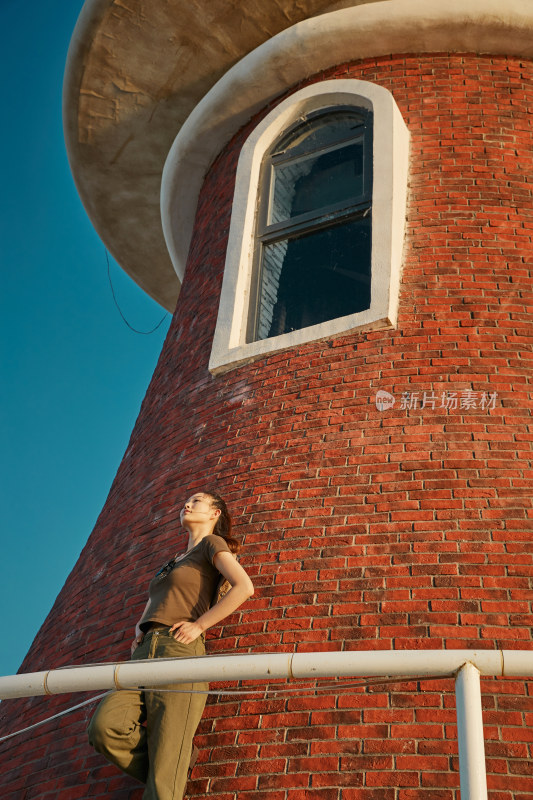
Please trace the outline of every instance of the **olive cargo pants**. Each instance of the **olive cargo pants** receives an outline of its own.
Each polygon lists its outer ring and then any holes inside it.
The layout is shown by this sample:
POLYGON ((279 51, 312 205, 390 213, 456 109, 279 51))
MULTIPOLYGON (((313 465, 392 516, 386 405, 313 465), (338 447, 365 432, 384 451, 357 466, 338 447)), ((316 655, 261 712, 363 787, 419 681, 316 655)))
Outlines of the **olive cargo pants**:
MULTIPOLYGON (((146 784, 142 800, 181 800, 185 791, 192 748, 192 740, 205 706, 206 694, 200 694, 131 690, 121 690, 107 695, 96 709, 88 728, 89 742, 98 751, 127 774, 146 784)), ((205 653, 203 636, 187 645, 175 641, 166 628, 149 632, 133 654, 133 660, 152 658, 187 657, 201 656, 205 653)), ((203 691, 208 689, 208 683, 187 683, 164 688, 203 691)))

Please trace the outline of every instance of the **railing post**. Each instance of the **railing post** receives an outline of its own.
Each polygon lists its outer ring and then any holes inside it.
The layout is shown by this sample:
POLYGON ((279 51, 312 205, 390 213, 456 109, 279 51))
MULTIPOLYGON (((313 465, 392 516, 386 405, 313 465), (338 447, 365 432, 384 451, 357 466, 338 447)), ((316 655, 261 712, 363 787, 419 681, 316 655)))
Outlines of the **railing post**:
POLYGON ((460 777, 461 800, 487 800, 487 794, 486 773, 479 670, 471 663, 467 662, 460 669, 456 678, 456 707, 458 734, 460 777))

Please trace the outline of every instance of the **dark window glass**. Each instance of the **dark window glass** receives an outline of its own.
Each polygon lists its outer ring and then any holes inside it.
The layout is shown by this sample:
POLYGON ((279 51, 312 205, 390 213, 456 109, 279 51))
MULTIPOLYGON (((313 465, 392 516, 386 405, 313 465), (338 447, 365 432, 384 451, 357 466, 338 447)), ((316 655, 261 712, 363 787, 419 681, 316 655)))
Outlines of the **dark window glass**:
POLYGON ((287 155, 293 156, 305 154, 352 138, 357 127, 364 127, 367 116, 367 112, 344 108, 338 108, 309 114, 306 118, 296 123, 287 134, 284 134, 271 150, 272 156, 287 155))
POLYGON ((258 339, 266 338, 306 327, 367 309, 370 304, 370 250, 371 226, 369 218, 359 218, 300 235, 293 238, 265 246, 262 255, 262 278, 258 325, 258 339))
POLYGON ((324 153, 314 154, 273 168, 273 178, 272 201, 270 205, 269 224, 277 223, 331 205, 344 204, 362 197, 364 186, 364 144, 362 139, 355 143, 336 147, 324 153))
POLYGON ((371 114, 360 110, 335 109, 312 115, 295 126, 278 141, 265 159, 262 176, 263 195, 258 213, 258 244, 255 263, 255 278, 248 341, 267 338, 364 310, 370 307, 371 278, 371 114))

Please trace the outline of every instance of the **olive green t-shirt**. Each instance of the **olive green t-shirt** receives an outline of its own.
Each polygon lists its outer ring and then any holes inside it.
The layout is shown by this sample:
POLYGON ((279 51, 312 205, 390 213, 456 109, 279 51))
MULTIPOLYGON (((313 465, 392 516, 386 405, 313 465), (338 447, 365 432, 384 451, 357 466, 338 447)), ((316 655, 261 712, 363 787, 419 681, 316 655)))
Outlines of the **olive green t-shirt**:
POLYGON ((212 604, 221 575, 214 565, 213 560, 215 555, 220 552, 230 552, 227 544, 223 538, 213 534, 205 537, 194 547, 178 560, 170 572, 153 578, 149 586, 149 605, 140 622, 140 629, 144 631, 148 628, 148 623, 155 622, 170 626, 179 621, 194 621, 209 609, 212 604))

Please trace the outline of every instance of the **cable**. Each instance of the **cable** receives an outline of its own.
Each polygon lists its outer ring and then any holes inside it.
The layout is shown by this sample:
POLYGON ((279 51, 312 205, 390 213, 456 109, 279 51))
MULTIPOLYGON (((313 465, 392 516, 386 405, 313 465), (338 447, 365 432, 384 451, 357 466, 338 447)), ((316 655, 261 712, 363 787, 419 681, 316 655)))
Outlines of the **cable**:
POLYGON ((150 335, 156 331, 166 319, 167 313, 166 313, 155 327, 149 331, 140 331, 132 326, 125 317, 118 303, 114 290, 111 278, 109 257, 107 249, 105 250, 107 265, 107 273, 113 299, 121 317, 126 325, 135 333, 143 335, 150 335))
MULTIPOLYGON (((339 689, 344 690, 351 690, 355 688, 379 686, 393 684, 400 684, 409 682, 431 680, 440 680, 454 677, 453 672, 445 675, 409 676, 400 676, 393 678, 378 678, 350 683, 333 683, 315 687, 278 689, 274 687, 270 689, 249 689, 191 690, 167 689, 156 687, 138 687, 142 691, 177 693, 217 695, 253 695, 262 694, 267 695, 290 694, 299 693, 303 696, 311 696, 317 692, 339 689)), ((122 687, 127 690, 136 689, 136 687, 122 687)))
MULTIPOLYGON (((378 678, 352 683, 343 684, 339 683, 326 684, 307 689, 296 688, 278 689, 257 689, 253 690, 241 689, 196 690, 184 689, 170 689, 137 687, 145 692, 176 693, 234 696, 263 694, 265 698, 270 695, 299 693, 303 696, 313 696, 317 691, 342 690, 350 690, 356 688, 377 686, 429 680, 440 680, 453 677, 452 673, 447 675, 401 676, 393 678, 378 678)), ((0 737, 0 743, 16 736, 30 731, 38 727, 101 699, 111 692, 105 692, 22 729, 0 737)), ((120 691, 128 690, 126 686, 120 691)))
POLYGON ((18 731, 8 734, 0 738, 0 744, 6 740, 21 734, 32 730, 46 723, 72 712, 96 701, 102 698, 110 692, 105 692, 101 694, 56 714, 18 731))

